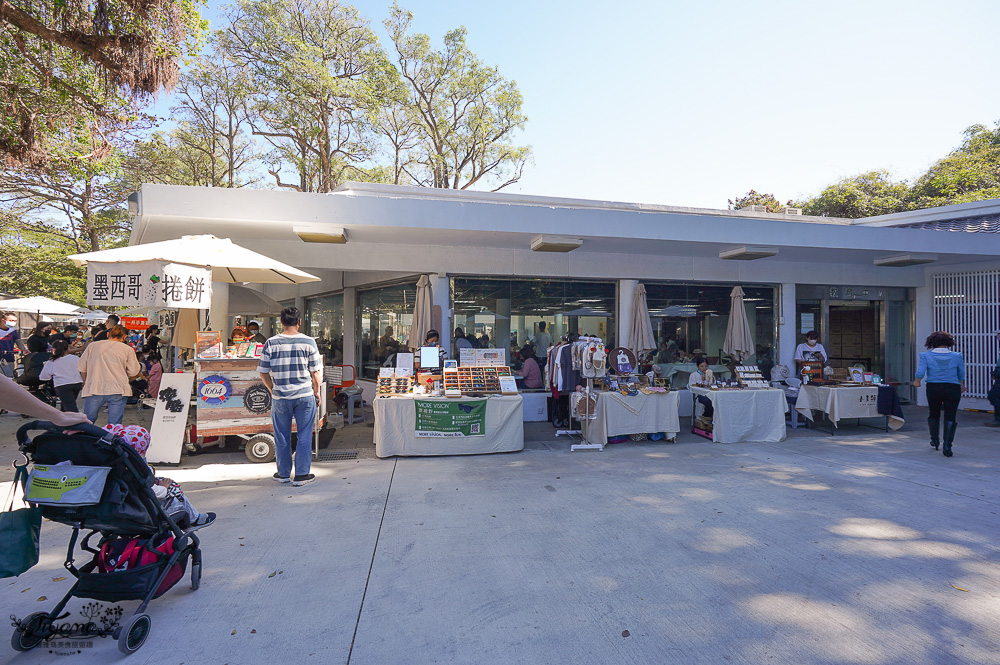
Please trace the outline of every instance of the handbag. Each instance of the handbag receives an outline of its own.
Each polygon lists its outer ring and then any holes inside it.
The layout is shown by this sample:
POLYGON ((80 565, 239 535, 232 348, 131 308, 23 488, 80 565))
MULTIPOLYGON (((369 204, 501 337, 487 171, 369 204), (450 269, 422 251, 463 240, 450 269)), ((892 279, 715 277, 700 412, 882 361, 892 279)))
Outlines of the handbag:
POLYGON ((0 578, 19 576, 39 562, 39 536, 43 509, 24 505, 23 497, 27 476, 26 466, 15 466, 15 475, 8 498, 0 515, 0 578), (19 486, 22 494, 20 502, 23 506, 14 510, 16 492, 19 486))

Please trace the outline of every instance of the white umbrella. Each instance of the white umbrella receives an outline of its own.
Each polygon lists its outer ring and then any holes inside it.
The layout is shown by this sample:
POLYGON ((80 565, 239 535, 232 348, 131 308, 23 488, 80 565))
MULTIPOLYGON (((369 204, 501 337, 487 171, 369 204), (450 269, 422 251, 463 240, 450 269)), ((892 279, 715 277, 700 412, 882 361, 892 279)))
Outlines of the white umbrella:
POLYGON ((633 297, 632 310, 632 319, 628 338, 629 342, 628 346, 638 355, 645 351, 656 350, 657 346, 651 323, 647 304, 645 288, 643 284, 638 284, 633 297))
POLYGON ((105 321, 109 315, 107 312, 96 310, 98 311, 90 311, 75 318, 77 322, 86 324, 95 323, 101 323, 105 321))
POLYGON ((417 283, 415 307, 409 335, 408 346, 414 350, 422 346, 428 331, 432 329, 433 324, 432 320, 433 302, 430 279, 427 275, 422 275, 417 283))
POLYGON ((731 293, 731 308, 723 350, 739 363, 755 353, 754 343, 744 305, 744 292, 740 286, 735 286, 731 293))
POLYGON ((282 305, 272 298, 261 292, 241 286, 234 285, 229 287, 229 316, 245 315, 278 316, 282 309, 282 305))
POLYGON ((184 236, 178 239, 78 254, 68 256, 78 266, 85 266, 88 262, 107 263, 126 263, 156 260, 161 260, 196 266, 206 266, 213 269, 213 281, 235 283, 249 282, 258 283, 303 283, 321 280, 320 278, 235 244, 229 238, 219 238, 212 235, 184 236))
POLYGON ((87 312, 85 308, 41 296, 12 299, 0 301, 0 310, 38 314, 45 314, 64 317, 72 317, 87 312))

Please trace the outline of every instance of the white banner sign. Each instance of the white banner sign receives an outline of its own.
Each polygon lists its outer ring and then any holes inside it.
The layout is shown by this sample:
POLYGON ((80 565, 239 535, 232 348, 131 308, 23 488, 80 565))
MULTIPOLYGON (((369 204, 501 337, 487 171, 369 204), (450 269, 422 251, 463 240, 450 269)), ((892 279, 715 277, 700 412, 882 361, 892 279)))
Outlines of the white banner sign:
POLYGON ((191 371, 186 373, 163 373, 158 392, 155 396, 156 404, 150 429, 151 443, 146 455, 147 461, 152 464, 159 463, 180 464, 184 433, 195 376, 191 371))
POLYGON ((87 304, 121 307, 161 307, 206 309, 210 308, 212 276, 211 269, 161 261, 145 261, 130 263, 105 263, 89 262, 87 268, 87 304))

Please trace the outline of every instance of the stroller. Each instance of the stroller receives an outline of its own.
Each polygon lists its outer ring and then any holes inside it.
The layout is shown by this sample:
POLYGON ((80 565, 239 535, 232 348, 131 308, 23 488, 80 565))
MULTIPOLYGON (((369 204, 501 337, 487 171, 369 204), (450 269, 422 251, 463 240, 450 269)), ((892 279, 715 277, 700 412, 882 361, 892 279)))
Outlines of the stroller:
POLYGON ((151 621, 145 610, 151 600, 163 594, 183 577, 187 561, 191 560, 191 589, 199 589, 202 567, 200 542, 185 513, 166 514, 152 490, 154 474, 142 456, 123 440, 91 424, 74 424, 69 435, 52 423, 33 420, 17 430, 18 448, 34 466, 26 495, 28 501, 42 506, 44 518, 74 527, 64 565, 77 581, 51 612, 36 612, 18 621, 10 643, 16 651, 28 651, 56 634, 53 625, 72 596, 110 602, 142 600, 135 613, 120 625, 85 624, 72 634, 71 639, 110 635, 118 642, 119 651, 127 655, 136 652, 148 637, 151 621), (74 564, 75 549, 81 531, 89 531, 79 546, 94 557, 78 568, 74 564), (30 439, 29 432, 42 430, 46 432, 30 439), (92 546, 90 540, 99 533, 99 541, 92 546))
POLYGON ((16 382, 28 389, 28 392, 41 401, 54 407, 58 407, 58 398, 52 381, 41 381, 40 374, 45 362, 51 355, 47 353, 37 352, 28 354, 24 357, 20 374, 13 377, 16 382))

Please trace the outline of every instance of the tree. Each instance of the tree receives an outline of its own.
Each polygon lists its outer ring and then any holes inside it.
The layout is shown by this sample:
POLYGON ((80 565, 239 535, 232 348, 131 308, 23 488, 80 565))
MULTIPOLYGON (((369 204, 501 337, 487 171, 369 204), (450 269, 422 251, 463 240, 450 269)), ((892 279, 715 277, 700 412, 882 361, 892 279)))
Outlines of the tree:
POLYGON ((773 194, 769 194, 759 193, 752 189, 745 196, 739 197, 735 200, 728 200, 729 210, 740 210, 752 205, 763 206, 767 208, 767 212, 772 213, 778 213, 786 207, 792 207, 792 201, 788 202, 787 206, 781 204, 773 194))
POLYGON ((199 66, 182 78, 177 90, 178 101, 171 109, 180 120, 179 126, 169 135, 181 161, 189 165, 192 181, 185 184, 230 188, 244 186, 254 179, 250 172, 258 157, 254 144, 247 135, 244 107, 248 92, 246 76, 234 66, 207 55, 199 61, 199 66))
POLYGON ((254 136, 260 136, 272 146, 268 169, 278 186, 301 191, 329 192, 346 179, 370 177, 376 145, 370 120, 385 105, 397 86, 395 73, 370 26, 352 6, 343 6, 336 0, 241 0, 229 13, 230 25, 219 36, 218 53, 246 73, 247 79, 246 116, 254 136), (282 174, 294 171, 298 182, 283 181, 282 174))
POLYGON ((385 26, 394 44, 399 71, 408 88, 405 109, 408 113, 389 126, 408 139, 405 143, 394 140, 394 134, 385 130, 386 122, 378 125, 389 139, 399 174, 405 173, 413 184, 433 187, 462 189, 489 182, 495 192, 518 181, 531 154, 530 146, 515 146, 514 135, 528 120, 522 112, 522 97, 515 82, 504 79, 497 69, 485 66, 466 45, 466 28, 459 28, 444 35, 444 50, 433 50, 428 35, 409 33, 413 15, 394 4, 385 26))
POLYGON ((129 224, 125 202, 137 184, 122 169, 124 149, 116 145, 112 150, 98 148, 106 142, 105 137, 93 133, 83 122, 76 127, 63 133, 51 143, 49 160, 46 165, 9 167, 0 171, 0 211, 21 230, 32 231, 37 236, 71 244, 76 252, 94 251, 108 247, 128 236, 129 224))
POLYGON ((5 230, 0 236, 0 291, 23 295, 41 295, 65 302, 81 305, 85 302, 85 278, 83 269, 77 267, 66 257, 75 251, 75 246, 61 239, 53 239, 47 235, 17 230, 13 220, 6 219, 3 225, 5 230))
POLYGON ((197 51, 204 24, 197 10, 198 0, 101 0, 0 0, 0 133, 0 155, 10 165, 45 163, 49 156, 49 141, 81 122, 99 121, 101 137, 134 119, 139 107, 161 89, 170 89, 179 74, 178 57, 197 51))
POLYGON ((903 211, 909 208, 909 189, 906 181, 895 181, 887 170, 876 170, 845 179, 824 189, 820 195, 799 205, 807 215, 828 216, 853 219, 880 215, 903 211))
POLYGON ((962 144, 948 155, 935 163, 914 184, 911 194, 911 206, 916 209, 995 198, 1000 198, 1000 120, 995 125, 995 129, 991 130, 980 124, 971 126, 965 130, 962 144))

